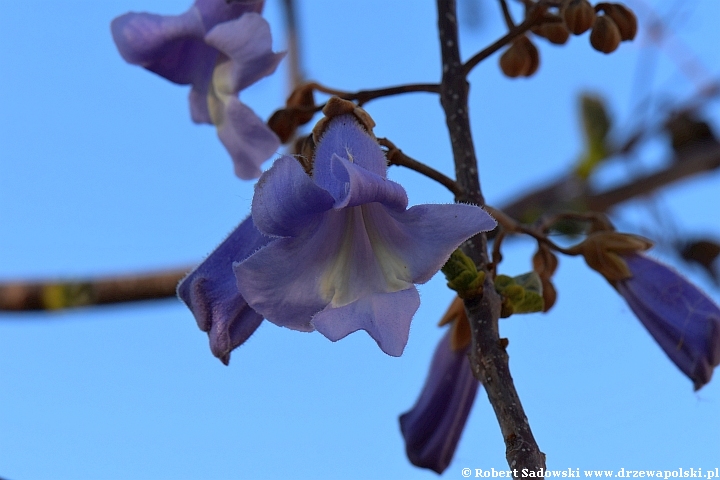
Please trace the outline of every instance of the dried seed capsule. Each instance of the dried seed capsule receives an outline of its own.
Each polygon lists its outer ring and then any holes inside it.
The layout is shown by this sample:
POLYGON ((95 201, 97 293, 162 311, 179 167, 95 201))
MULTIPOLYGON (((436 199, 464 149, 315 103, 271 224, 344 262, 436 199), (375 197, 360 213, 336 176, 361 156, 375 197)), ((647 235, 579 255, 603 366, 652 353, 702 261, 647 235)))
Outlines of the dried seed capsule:
POLYGON ((620 33, 622 42, 623 41, 633 40, 637 32, 637 19, 632 10, 622 4, 610 3, 603 2, 597 4, 595 8, 598 11, 604 11, 606 15, 610 17, 616 24, 620 33))
POLYGON ((620 32, 614 21, 606 15, 602 15, 597 17, 590 36, 590 43, 595 49, 606 54, 608 54, 616 50, 621 40, 620 32))
POLYGON ((537 49, 531 41, 524 35, 517 38, 507 50, 503 54, 500 58, 500 66, 504 74, 512 78, 523 76, 529 77, 536 71, 539 66, 539 53, 537 49))
POLYGON ((592 28, 596 18, 596 12, 588 0, 572 0, 565 9, 563 13, 563 17, 568 30, 575 35, 579 35, 592 28))

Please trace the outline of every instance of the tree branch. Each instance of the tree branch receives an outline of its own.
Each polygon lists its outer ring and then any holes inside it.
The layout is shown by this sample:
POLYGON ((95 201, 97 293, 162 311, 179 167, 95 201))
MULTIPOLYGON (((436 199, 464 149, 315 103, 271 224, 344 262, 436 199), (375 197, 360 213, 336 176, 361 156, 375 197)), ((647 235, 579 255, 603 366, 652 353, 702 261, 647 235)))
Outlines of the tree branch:
POLYGON ((0 282, 0 311, 31 311, 54 310, 86 306, 93 306, 144 300, 153 300, 174 297, 178 283, 192 268, 191 267, 154 273, 96 278, 92 279, 30 282, 0 282))
POLYGON ((600 193, 587 195, 586 201, 590 210, 601 212, 605 212, 615 205, 634 198, 645 196, 662 187, 701 173, 720 169, 720 144, 714 143, 699 145, 693 149, 685 152, 670 163, 666 168, 654 173, 600 193))
POLYGON ((574 174, 569 174, 510 203, 501 208, 507 215, 524 223, 531 223, 541 215, 569 211, 584 211, 607 212, 617 205, 632 199, 649 195, 661 188, 702 173, 720 170, 720 143, 705 143, 684 151, 681 155, 669 160, 665 168, 645 176, 633 179, 622 185, 600 192, 593 192, 587 183, 574 174))
MULTIPOLYGON (((505 350, 507 342, 500 339, 498 324, 501 301, 492 284, 491 276, 487 274, 483 296, 465 301, 465 306, 471 326, 472 336, 470 359, 473 372, 477 379, 482 382, 497 417, 506 446, 506 458, 511 469, 519 470, 526 468, 537 470, 545 467, 545 458, 535 441, 509 371, 508 356, 505 350)), ((476 157, 470 129, 468 110, 468 86, 465 67, 460 60, 455 0, 437 0, 439 33, 442 59, 441 103, 444 110, 452 145, 457 181, 464 192, 461 201, 483 205, 484 201, 480 188, 476 157)), ((487 272, 488 259, 486 235, 480 234, 462 245, 463 252, 487 272)))

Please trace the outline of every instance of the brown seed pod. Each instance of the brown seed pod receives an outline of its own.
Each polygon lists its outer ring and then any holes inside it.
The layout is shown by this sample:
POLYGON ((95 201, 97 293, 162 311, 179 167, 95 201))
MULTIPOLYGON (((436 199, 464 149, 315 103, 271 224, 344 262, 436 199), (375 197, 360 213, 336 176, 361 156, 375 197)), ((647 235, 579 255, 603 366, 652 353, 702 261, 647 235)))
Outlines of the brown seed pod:
POLYGON ((558 260, 556 255, 545 245, 541 244, 533 257, 533 270, 537 273, 541 280, 543 301, 543 311, 546 312, 553 306, 557 298, 557 293, 551 281, 551 278, 558 266, 558 260))
POLYGON ((603 2, 598 4, 594 7, 598 12, 602 11, 615 22, 619 30, 622 41, 628 41, 634 39, 638 28, 637 19, 633 11, 624 5, 617 3, 609 3, 603 2))
POLYGON ((267 123, 269 128, 277 135, 282 143, 288 142, 294 134, 299 124, 297 116, 292 109, 281 109, 274 112, 267 123))
POLYGON ((523 76, 528 77, 535 73, 539 66, 539 52, 532 42, 524 35, 517 38, 507 50, 503 54, 500 58, 500 67, 505 75, 512 78, 523 76))
POLYGON ((596 19, 596 12, 588 0, 572 0, 568 5, 563 12, 563 17, 568 30, 575 35, 579 35, 591 29, 596 19))
POLYGON ((550 23, 545 23, 532 29, 533 33, 546 39, 554 44, 561 45, 568 41, 570 33, 558 16, 558 21, 550 23))
POLYGON ((621 40, 620 32, 614 21, 606 15, 602 15, 597 17, 590 36, 590 42, 593 48, 603 53, 608 54, 617 49, 621 40))

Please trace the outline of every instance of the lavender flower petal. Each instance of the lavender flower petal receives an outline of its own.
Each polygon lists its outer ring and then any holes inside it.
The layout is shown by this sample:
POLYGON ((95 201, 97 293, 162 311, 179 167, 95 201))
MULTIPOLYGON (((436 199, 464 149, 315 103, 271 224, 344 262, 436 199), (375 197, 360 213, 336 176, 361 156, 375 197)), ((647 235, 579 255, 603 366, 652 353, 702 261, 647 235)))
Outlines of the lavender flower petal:
MULTIPOLYGON (((357 299, 357 292, 348 292, 352 287, 348 286, 341 291, 335 287, 333 275, 341 277, 364 292, 383 279, 367 274, 367 262, 374 262, 369 246, 364 244, 344 257, 340 251, 353 221, 345 212, 331 212, 321 213, 319 219, 308 222, 309 228, 298 236, 276 239, 243 262, 235 264, 234 268, 238 281, 238 289, 252 307, 270 321, 278 325, 302 331, 310 331, 314 329, 311 324, 312 316, 322 310, 336 297, 340 297, 340 304, 345 305, 357 299), (352 271, 357 262, 362 271, 352 271), (357 257, 362 257, 361 261, 353 262, 357 257)), ((292 199, 288 199, 288 204, 292 204, 292 199)))
POLYGON ((235 20, 229 21, 219 24, 210 30, 205 37, 205 42, 224 54, 230 60, 227 64, 229 71, 222 74, 227 76, 223 81, 224 93, 235 94, 264 77, 272 74, 286 53, 273 53, 270 26, 258 13, 248 13, 235 20))
POLYGON ((369 171, 334 153, 329 166, 332 174, 327 183, 317 183, 322 187, 326 189, 332 194, 336 201, 333 207, 337 209, 356 206, 374 202, 378 202, 391 209, 402 212, 406 209, 408 202, 407 196, 402 186, 385 178, 369 171))
POLYGON ((312 324, 317 330, 332 341, 337 341, 358 330, 365 330, 377 343, 383 352, 392 356, 401 356, 407 343, 411 321, 420 304, 419 294, 415 286, 401 291, 389 293, 369 294, 346 306, 335 308, 329 306, 313 317, 312 324))
POLYGON ((274 154, 280 145, 279 139, 253 111, 234 97, 229 97, 225 105, 224 112, 224 120, 218 126, 218 136, 232 158, 236 176, 245 180, 256 178, 261 175, 260 165, 274 154))
POLYGON ((208 105, 208 86, 206 81, 206 84, 201 86, 195 85, 191 88, 188 99, 189 101, 191 116, 192 121, 197 124, 213 124, 208 105))
POLYGON ((313 177, 319 185, 327 185, 333 182, 332 177, 332 170, 330 165, 334 154, 347 159, 368 171, 386 178, 387 162, 385 156, 374 138, 370 136, 352 115, 342 115, 334 119, 322 135, 316 147, 315 160, 315 169, 313 173, 313 177))
POLYGON ((450 346, 450 329, 448 329, 435 351, 425 385, 414 407, 399 417, 401 431, 406 444, 406 452, 409 459, 416 466, 430 469, 440 474, 447 468, 451 461, 473 404, 480 383, 473 377, 467 355, 469 347, 459 351, 453 351, 450 346))
POLYGON ((679 274, 667 266, 642 255, 632 255, 624 257, 634 277, 616 283, 616 288, 649 332, 677 367, 693 381, 696 390, 709 382, 714 367, 720 364, 720 309, 705 294, 679 274))
POLYGON ((256 184, 252 205, 252 215, 257 226, 265 235, 280 237, 293 237, 301 234, 310 227, 316 228, 315 224, 308 223, 321 220, 322 216, 318 215, 331 209, 334 203, 334 199, 328 192, 316 185, 294 158, 285 156, 278 159, 256 184))
POLYGON ((233 0, 231 4, 226 0, 196 0, 194 6, 198 11, 200 15, 206 32, 216 25, 239 17, 246 13, 252 12, 261 13, 264 5, 264 0, 233 0))
POLYGON ((397 212, 390 209, 366 208, 367 224, 379 226, 368 230, 374 244, 383 245, 387 250, 396 254, 406 266, 412 282, 419 284, 427 282, 441 268, 458 245, 478 232, 492 230, 497 224, 493 218, 479 207, 461 204, 425 204, 415 206, 403 212, 397 212))
POLYGON ((270 238, 263 235, 254 226, 252 217, 248 217, 200 265, 181 281, 178 287, 178 295, 193 313, 200 329, 208 333, 212 353, 224 363, 228 364, 231 351, 245 341, 259 326, 263 317, 248 306, 246 302, 237 290, 235 277, 232 270, 232 263, 242 260, 270 241, 270 238))
POLYGON ((129 63, 139 65, 175 83, 182 84, 208 84, 217 56, 217 50, 205 44, 203 40, 205 30, 199 13, 194 6, 186 12, 176 16, 164 16, 146 13, 129 13, 114 19, 111 24, 113 38, 122 57, 129 63))

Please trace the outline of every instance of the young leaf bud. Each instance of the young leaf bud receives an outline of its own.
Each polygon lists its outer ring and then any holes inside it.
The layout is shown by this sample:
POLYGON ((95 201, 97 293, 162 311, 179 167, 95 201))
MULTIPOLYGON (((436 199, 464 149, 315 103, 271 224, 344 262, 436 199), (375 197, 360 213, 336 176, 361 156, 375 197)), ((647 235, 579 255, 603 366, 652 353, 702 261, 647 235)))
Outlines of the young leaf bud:
POLYGON ((637 19, 632 10, 622 4, 610 3, 601 2, 597 4, 595 9, 599 11, 604 11, 606 15, 612 19, 618 27, 622 42, 623 41, 633 40, 637 32, 637 19))
POLYGON ((596 19, 596 13, 592 6, 588 0, 572 0, 563 12, 563 16, 567 27, 570 32, 576 35, 579 35, 590 29, 593 25, 596 19))
POLYGON ((606 15, 602 15, 597 17, 590 36, 590 42, 593 48, 603 53, 608 54, 617 49, 621 40, 621 35, 618 27, 612 19, 606 15))
POLYGON ((500 67, 505 75, 512 78, 523 76, 529 77, 536 71, 539 66, 539 53, 537 49, 531 41, 524 35, 517 38, 507 50, 503 54, 500 59, 500 67))

